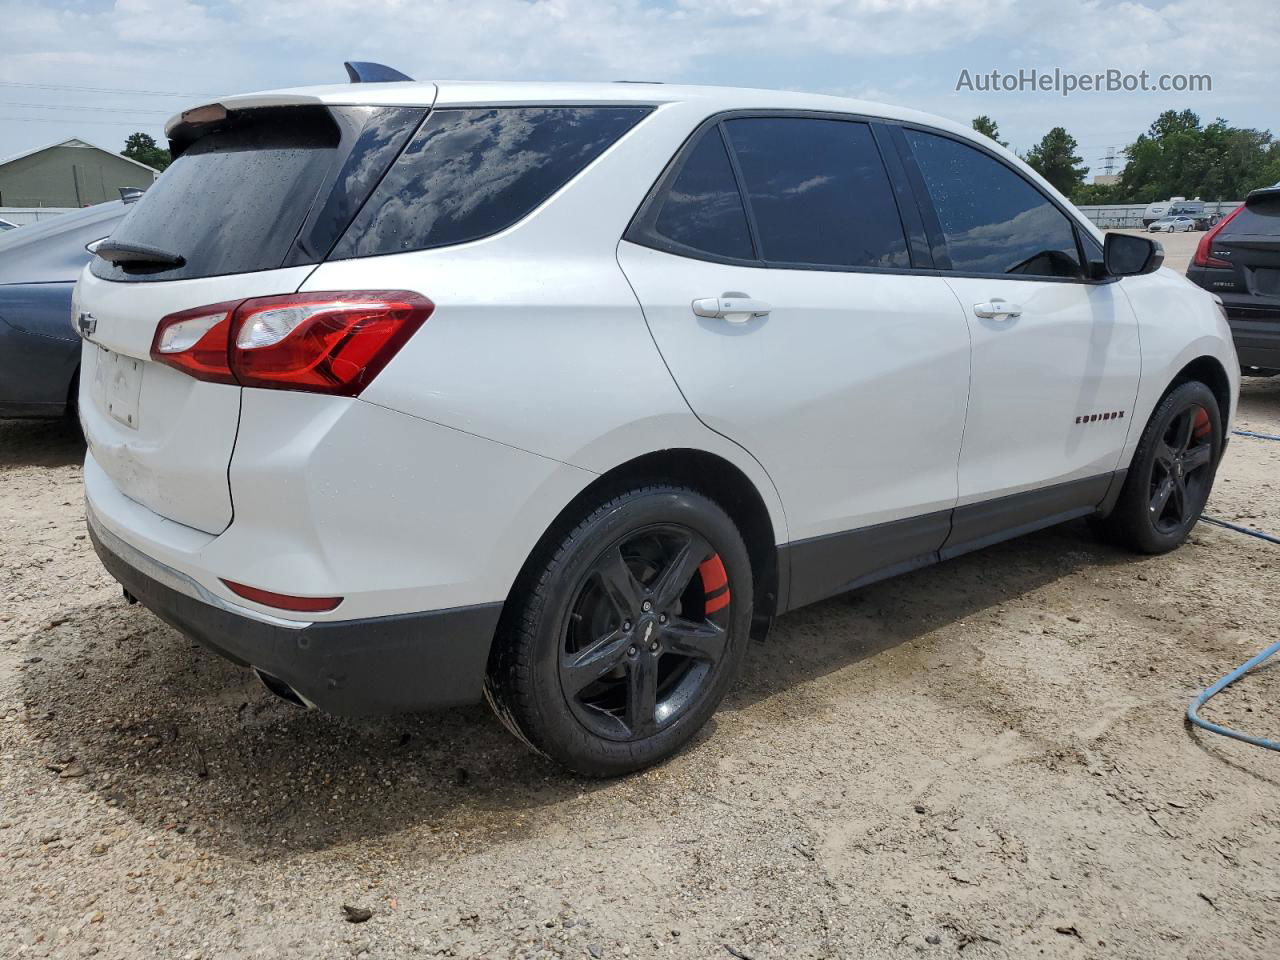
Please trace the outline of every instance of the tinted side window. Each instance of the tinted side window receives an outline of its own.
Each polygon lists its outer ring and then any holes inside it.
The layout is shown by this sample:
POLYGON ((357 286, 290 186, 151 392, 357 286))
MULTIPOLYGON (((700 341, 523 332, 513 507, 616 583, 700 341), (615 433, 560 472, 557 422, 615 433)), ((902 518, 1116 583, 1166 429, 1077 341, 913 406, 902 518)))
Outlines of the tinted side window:
POLYGON ((905 133, 936 210, 954 271, 1075 278, 1081 275, 1074 231, 1068 218, 1037 189, 1003 164, 975 149, 948 138, 908 129, 905 133))
POLYGON ((767 261, 828 266, 909 267, 906 239, 888 177, 868 124, 851 121, 782 117, 732 119, 724 124, 743 173, 744 185, 757 225, 762 258, 767 261))
POLYGON ((586 166, 650 111, 648 107, 538 107, 447 109, 433 111, 365 205, 330 256, 335 259, 409 251, 465 242, 494 234, 523 218, 586 166))
POLYGON ((718 128, 713 127, 705 133, 686 157, 678 174, 663 198, 653 225, 653 231, 662 237, 698 251, 729 258, 750 259, 754 256, 747 219, 728 155, 718 128))

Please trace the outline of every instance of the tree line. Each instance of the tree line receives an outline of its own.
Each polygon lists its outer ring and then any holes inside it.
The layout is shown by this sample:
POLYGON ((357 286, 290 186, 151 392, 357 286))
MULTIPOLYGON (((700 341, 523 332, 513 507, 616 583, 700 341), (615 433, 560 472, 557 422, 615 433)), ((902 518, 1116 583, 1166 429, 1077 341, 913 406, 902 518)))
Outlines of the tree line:
POLYGON ((135 132, 126 138, 125 147, 121 152, 122 156, 147 165, 158 171, 163 171, 171 162, 171 155, 169 150, 158 145, 153 137, 143 132, 135 132))
MULTIPOLYGON (((1243 199, 1251 190, 1280 182, 1280 143, 1269 131, 1232 127, 1221 117, 1205 125, 1194 111, 1163 111, 1146 131, 1121 151, 1126 161, 1117 184, 1101 185, 1084 182, 1089 170, 1078 153, 1078 142, 1061 126, 1052 129, 1021 158, 1076 204, 1143 204, 1176 196, 1226 201, 1243 199)), ((998 125, 984 114, 972 120, 973 129, 1007 147, 999 137, 998 125)))

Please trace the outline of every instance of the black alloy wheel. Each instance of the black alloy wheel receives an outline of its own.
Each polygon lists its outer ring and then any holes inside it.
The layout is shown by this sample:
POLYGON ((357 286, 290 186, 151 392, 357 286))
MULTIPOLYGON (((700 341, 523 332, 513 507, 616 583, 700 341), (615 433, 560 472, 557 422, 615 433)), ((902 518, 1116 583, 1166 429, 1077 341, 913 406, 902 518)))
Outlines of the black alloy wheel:
POLYGON ((1159 533, 1172 534, 1185 526, 1193 517, 1197 519, 1207 497, 1207 489, 1212 481, 1214 454, 1214 437, 1209 414, 1202 406, 1193 403, 1183 409, 1172 419, 1155 449, 1150 481, 1150 509, 1152 525, 1159 533))
POLYGON ((702 694, 725 657, 732 599, 723 562, 707 541, 692 529, 674 524, 662 524, 635 531, 607 547, 594 560, 569 611, 560 654, 560 685, 575 717, 592 732, 609 740, 632 741, 647 738, 676 721, 702 694))
POLYGON ((1095 525, 1106 538, 1141 553, 1156 554, 1167 552, 1180 546, 1198 521, 1211 492, 1225 437, 1218 403, 1211 389, 1200 381, 1188 381, 1174 386, 1156 407, 1139 440, 1115 506, 1107 517, 1095 520, 1095 525))
POLYGON ((733 519, 714 501, 691 488, 655 482, 603 497, 574 527, 539 547, 526 565, 503 612, 490 657, 485 693, 502 723, 534 749, 585 775, 601 777, 633 772, 670 756, 690 741, 713 714, 735 676, 744 655, 752 619, 754 587, 750 557, 733 519))

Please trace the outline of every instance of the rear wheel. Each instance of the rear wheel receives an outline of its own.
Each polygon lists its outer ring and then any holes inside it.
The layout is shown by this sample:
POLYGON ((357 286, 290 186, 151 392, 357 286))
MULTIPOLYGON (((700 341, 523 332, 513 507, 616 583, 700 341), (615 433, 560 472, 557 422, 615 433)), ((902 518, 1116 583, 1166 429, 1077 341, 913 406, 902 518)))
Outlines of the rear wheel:
POLYGON ((487 694, 497 714, 515 734, 541 752, 585 775, 612 776, 637 770, 665 758, 688 742, 714 711, 739 668, 750 626, 753 587, 747 551, 733 522, 717 504, 693 490, 671 486, 649 486, 613 497, 590 512, 527 578, 504 616, 490 664, 487 694))
POLYGON ((1219 407, 1211 390, 1201 382, 1186 382, 1173 389, 1155 410, 1141 437, 1120 496, 1111 515, 1099 524, 1114 541, 1143 553, 1157 554, 1173 550, 1183 543, 1199 519, 1211 490, 1222 447, 1223 431, 1219 407))

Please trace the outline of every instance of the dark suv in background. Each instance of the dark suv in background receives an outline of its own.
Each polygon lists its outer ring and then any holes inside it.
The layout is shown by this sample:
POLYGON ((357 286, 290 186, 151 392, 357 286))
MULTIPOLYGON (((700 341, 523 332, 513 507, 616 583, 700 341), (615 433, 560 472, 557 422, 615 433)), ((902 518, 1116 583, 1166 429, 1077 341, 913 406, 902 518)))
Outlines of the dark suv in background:
POLYGON ((1243 374, 1253 376, 1271 376, 1280 374, 1280 184, 1251 192, 1244 203, 1203 236, 1187 272, 1188 278, 1200 286, 1220 296, 1224 304, 1243 374))

